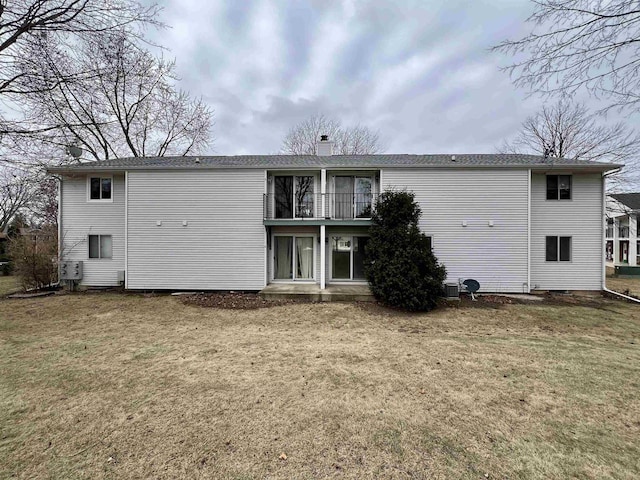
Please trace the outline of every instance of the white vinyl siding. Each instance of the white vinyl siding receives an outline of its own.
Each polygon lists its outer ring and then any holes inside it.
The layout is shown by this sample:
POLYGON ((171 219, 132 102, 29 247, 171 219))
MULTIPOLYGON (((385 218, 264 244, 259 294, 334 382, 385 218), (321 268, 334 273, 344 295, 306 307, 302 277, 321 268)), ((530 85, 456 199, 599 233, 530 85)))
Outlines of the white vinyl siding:
POLYGON ((87 179, 87 175, 63 177, 61 189, 62 210, 61 217, 62 256, 63 260, 83 260, 83 278, 79 284, 86 286, 118 286, 118 271, 124 270, 124 248, 125 238, 124 234, 125 214, 124 199, 125 195, 124 178, 123 174, 114 175, 112 183, 112 201, 106 202, 87 202, 87 179), (94 258, 89 258, 89 235, 112 235, 112 258, 108 259, 94 258))
POLYGON ((527 254, 528 244, 528 170, 468 169, 437 169, 385 168, 382 173, 382 190, 387 188, 404 189, 414 192, 422 210, 420 225, 423 232, 432 237, 434 253, 447 269, 447 281, 456 282, 460 279, 477 279, 481 285, 480 292, 527 292, 528 270, 527 254))
POLYGON ((265 187, 265 170, 249 169, 226 170, 218 169, 198 171, 191 170, 175 171, 131 171, 128 175, 128 289, 260 290, 265 286, 265 256, 266 237, 263 222, 263 194, 265 187))
POLYGON ((546 199, 546 175, 533 173, 532 178, 531 223, 531 277, 532 289, 551 290, 601 290, 603 246, 602 241, 603 218, 602 213, 602 177, 600 173, 572 174, 571 200, 555 201, 546 199), (547 236, 571 237, 571 259, 567 262, 546 262, 546 240, 547 236))

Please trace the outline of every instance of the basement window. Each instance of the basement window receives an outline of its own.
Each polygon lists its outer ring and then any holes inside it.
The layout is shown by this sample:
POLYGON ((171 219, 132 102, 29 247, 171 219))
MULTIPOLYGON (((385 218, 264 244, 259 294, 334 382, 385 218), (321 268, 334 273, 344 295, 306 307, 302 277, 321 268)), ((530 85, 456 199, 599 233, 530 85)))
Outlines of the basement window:
POLYGON ((98 259, 112 259, 112 235, 89 235, 89 258, 98 259))
POLYGON ((546 200, 571 200, 572 196, 571 194, 572 180, 572 175, 546 175, 547 189, 546 200))
POLYGON ((571 261, 571 237, 555 236, 546 236, 546 261, 551 262, 567 262, 571 261))
POLYGON ((89 177, 89 201, 112 201, 112 177, 89 177))

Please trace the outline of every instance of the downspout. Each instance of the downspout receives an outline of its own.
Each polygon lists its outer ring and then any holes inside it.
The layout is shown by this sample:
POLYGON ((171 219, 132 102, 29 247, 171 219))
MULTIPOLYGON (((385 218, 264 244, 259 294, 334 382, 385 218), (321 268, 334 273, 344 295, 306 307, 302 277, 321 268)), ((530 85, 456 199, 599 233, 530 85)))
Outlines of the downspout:
POLYGON ((125 241, 124 243, 125 257, 124 288, 127 289, 128 287, 128 171, 125 171, 125 179, 124 177, 125 186, 124 191, 125 189, 125 220, 124 231, 125 241))
POLYGON ((58 232, 58 279, 56 283, 57 285, 61 285, 60 274, 60 264, 63 259, 63 249, 64 245, 62 231, 63 233, 62 222, 62 212, 63 204, 62 200, 63 186, 63 178, 61 174, 58 179, 58 184, 57 188, 58 192, 58 210, 57 214, 58 232))
MULTIPOLYGON (((601 251, 602 273, 602 290, 609 294, 626 300, 631 302, 640 304, 640 299, 635 298, 609 289, 606 286, 606 263, 604 253, 604 247, 606 239, 605 235, 604 224, 602 224, 601 241, 601 251)), ((603 223, 606 215, 606 189, 605 191, 606 177, 610 175, 618 172, 622 169, 618 168, 618 169, 608 172, 602 174, 602 205, 601 216, 603 223)))
POLYGON ((531 293, 531 179, 532 172, 529 168, 528 177, 528 200, 527 227, 527 293, 531 293))

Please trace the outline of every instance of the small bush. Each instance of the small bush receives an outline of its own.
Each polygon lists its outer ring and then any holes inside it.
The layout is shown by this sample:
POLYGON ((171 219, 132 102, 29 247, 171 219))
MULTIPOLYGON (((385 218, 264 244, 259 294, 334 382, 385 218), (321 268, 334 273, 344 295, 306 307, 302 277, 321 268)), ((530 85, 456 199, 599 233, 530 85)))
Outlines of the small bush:
POLYGON ((411 311, 427 311, 433 309, 443 294, 443 283, 446 277, 445 267, 439 263, 432 251, 428 237, 419 230, 418 223, 421 212, 412 193, 404 191, 385 191, 380 196, 373 214, 369 241, 366 248, 366 260, 365 273, 373 294, 378 300, 387 305, 411 311))
POLYGON ((54 229, 46 229, 35 235, 19 235, 9 241, 9 256, 11 260, 14 274, 19 277, 23 288, 43 288, 57 282, 57 236, 54 229))

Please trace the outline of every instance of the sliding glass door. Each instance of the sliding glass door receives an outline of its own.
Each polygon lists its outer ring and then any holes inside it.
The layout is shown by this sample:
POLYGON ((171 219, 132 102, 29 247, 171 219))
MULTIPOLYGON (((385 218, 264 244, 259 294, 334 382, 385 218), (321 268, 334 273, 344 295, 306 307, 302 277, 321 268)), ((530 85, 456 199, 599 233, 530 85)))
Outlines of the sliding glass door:
POLYGON ((334 218, 342 219, 363 218, 370 218, 372 211, 372 188, 373 182, 371 177, 345 176, 336 176, 334 179, 335 196, 334 201, 334 218))
POLYGON ((273 275, 275 280, 313 280, 314 276, 314 263, 315 258, 314 245, 314 237, 308 236, 287 236, 275 235, 273 243, 274 260, 273 267, 273 275))
POLYGON ((293 218, 293 176, 276 176, 274 179, 274 188, 275 210, 275 218, 293 218))
POLYGON ((364 270, 365 260, 365 247, 370 237, 348 236, 332 236, 332 280, 365 280, 364 270))
POLYGON ((336 176, 334 185, 335 189, 334 217, 340 219, 348 219, 353 218, 353 177, 345 176, 336 176))
POLYGON ((313 176, 281 176, 279 175, 274 177, 275 218, 311 218, 315 216, 314 203, 314 182, 315 180, 313 176))

